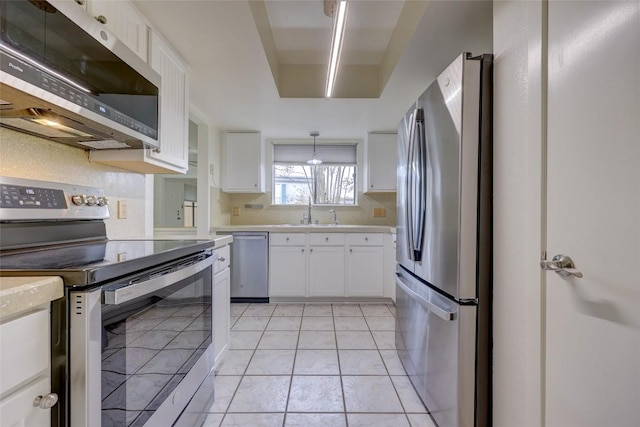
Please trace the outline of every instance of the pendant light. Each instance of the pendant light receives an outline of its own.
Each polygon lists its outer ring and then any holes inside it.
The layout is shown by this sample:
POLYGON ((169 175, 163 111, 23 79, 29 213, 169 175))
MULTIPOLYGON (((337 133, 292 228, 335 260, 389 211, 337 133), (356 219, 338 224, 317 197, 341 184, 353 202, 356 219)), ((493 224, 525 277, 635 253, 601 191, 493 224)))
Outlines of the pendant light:
POLYGON ((320 135, 318 131, 313 131, 309 133, 311 134, 309 135, 313 137, 313 155, 311 159, 306 161, 308 164, 313 165, 317 165, 322 164, 322 160, 317 158, 316 153, 316 137, 320 135))

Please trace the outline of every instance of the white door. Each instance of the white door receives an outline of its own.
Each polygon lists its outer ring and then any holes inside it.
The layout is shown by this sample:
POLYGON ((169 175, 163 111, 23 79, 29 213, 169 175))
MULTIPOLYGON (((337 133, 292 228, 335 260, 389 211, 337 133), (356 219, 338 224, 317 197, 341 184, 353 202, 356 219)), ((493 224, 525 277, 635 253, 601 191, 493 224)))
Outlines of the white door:
POLYGON ((559 254, 569 255, 584 278, 563 278, 552 272, 546 272, 546 375, 545 399, 546 427, 640 427, 640 3, 635 0, 625 2, 549 1, 548 110, 547 259, 559 254))

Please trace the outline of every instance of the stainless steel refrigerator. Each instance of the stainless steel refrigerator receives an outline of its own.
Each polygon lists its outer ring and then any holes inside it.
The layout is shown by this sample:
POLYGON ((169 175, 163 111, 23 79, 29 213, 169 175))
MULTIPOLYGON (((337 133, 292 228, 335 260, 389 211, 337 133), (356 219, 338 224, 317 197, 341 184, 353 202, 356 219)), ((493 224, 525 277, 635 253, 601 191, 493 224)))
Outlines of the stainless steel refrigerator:
POLYGON ((492 139, 491 127, 492 55, 473 57, 465 53, 460 56, 438 76, 403 117, 398 127, 398 182, 396 300, 397 311, 396 344, 402 364, 438 427, 491 426, 491 383, 490 379, 491 327, 492 139))

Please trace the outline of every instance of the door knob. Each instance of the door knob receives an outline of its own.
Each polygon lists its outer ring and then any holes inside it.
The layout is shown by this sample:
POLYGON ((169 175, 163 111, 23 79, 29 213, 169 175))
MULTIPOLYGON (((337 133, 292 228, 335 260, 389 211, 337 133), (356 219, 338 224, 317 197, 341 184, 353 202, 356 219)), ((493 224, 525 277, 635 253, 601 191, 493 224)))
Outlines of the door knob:
POLYGON ((558 254, 553 257, 551 261, 541 261, 540 265, 543 270, 553 271, 560 275, 561 277, 566 278, 573 276, 579 278, 583 277, 583 273, 576 269, 573 260, 569 256, 558 254))

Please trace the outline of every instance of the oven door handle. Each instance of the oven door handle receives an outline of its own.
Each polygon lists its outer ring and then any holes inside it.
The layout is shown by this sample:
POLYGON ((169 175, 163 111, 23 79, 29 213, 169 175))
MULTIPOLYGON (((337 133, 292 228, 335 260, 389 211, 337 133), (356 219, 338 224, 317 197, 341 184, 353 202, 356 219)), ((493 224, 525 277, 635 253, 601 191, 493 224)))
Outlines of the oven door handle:
POLYGON ((133 284, 116 289, 103 291, 103 303, 107 305, 118 305, 124 303, 172 285, 190 277, 212 266, 215 257, 211 256, 203 260, 167 274, 156 277, 146 281, 133 284))

